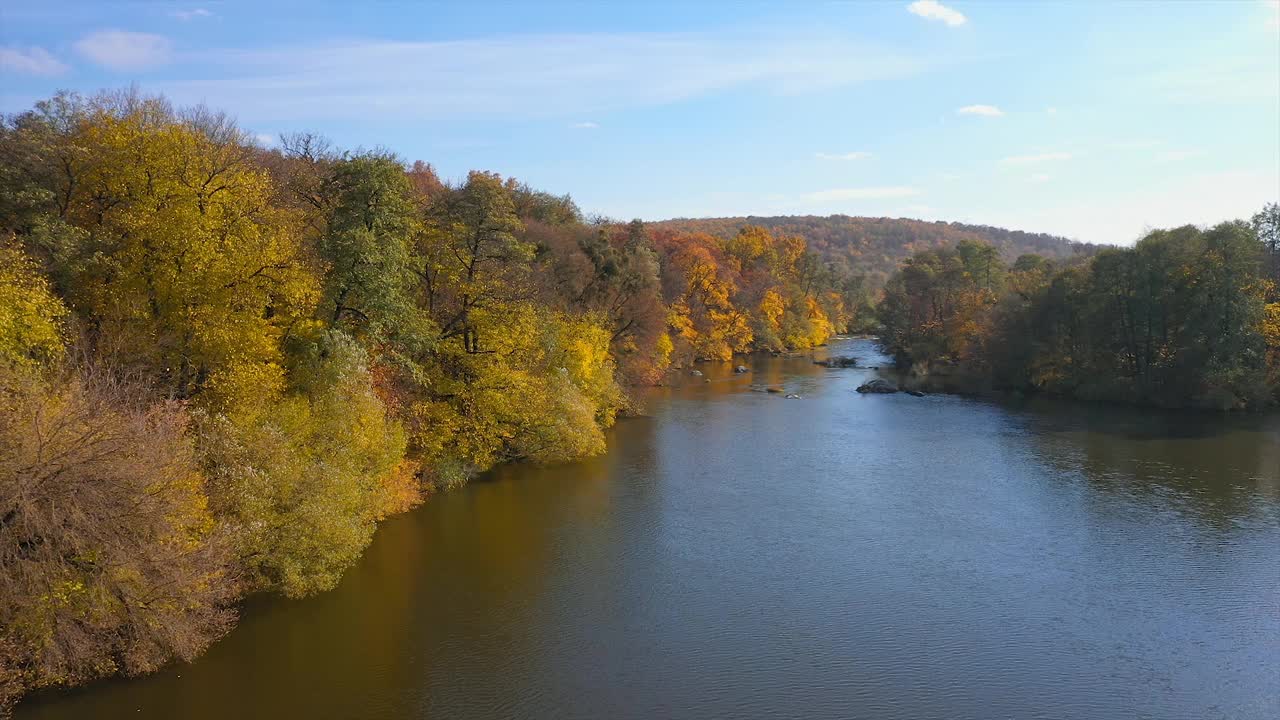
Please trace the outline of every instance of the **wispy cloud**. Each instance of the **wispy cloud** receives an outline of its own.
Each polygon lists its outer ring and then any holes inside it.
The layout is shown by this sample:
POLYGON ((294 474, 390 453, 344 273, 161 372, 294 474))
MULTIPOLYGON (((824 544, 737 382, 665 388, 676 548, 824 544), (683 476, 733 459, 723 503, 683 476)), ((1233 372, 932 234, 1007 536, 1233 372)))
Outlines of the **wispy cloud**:
POLYGON ((1274 32, 1280 32, 1280 0, 1263 0, 1263 4, 1267 6, 1269 10, 1268 16, 1265 21, 1265 28, 1274 32))
POLYGON ((33 46, 25 49, 16 47, 0 47, 0 70, 22 74, 49 76, 61 74, 67 70, 68 66, 57 59, 43 48, 33 46))
POLYGON ((1115 149, 1128 150, 1148 149, 1156 147, 1161 144, 1161 140, 1150 138, 1134 138, 1130 139, 1119 140, 1109 143, 1109 146, 1115 149))
POLYGON ((598 123, 590 121, 584 121, 570 124, 570 128, 577 129, 596 129, 600 127, 598 123))
POLYGON ((996 106, 983 104, 976 104, 962 107, 956 110, 956 114, 992 117, 1004 116, 1004 112, 996 106))
POLYGON ((942 22, 949 26, 956 27, 966 23, 967 19, 963 14, 934 0, 918 0, 907 5, 907 10, 911 13, 926 19, 942 22))
POLYGON ((1201 151, 1192 149, 1173 149, 1159 152, 1156 155, 1157 160, 1164 162, 1177 162, 1201 156, 1205 153, 1201 151))
POLYGON ((815 153, 815 157, 822 160, 832 160, 851 161, 869 158, 872 153, 864 151, 852 151, 854 152, 834 153, 819 152, 815 153))
POLYGON ((171 57, 172 45, 168 39, 160 35, 114 30, 104 30, 89 34, 75 43, 75 49, 84 57, 107 68, 120 71, 139 70, 167 63, 171 57))
POLYGON ((1000 163, 1006 165, 1028 165, 1059 161, 1063 161, 1072 159, 1072 154, 1067 152, 1048 152, 1044 153, 1011 156, 1000 159, 1000 163))
POLYGON ((1157 71, 1135 76, 1130 80, 1134 85, 1133 91, 1144 93, 1154 100, 1193 105, 1211 105, 1249 103, 1280 96, 1280 64, 1276 63, 1274 55, 1268 58, 1266 53, 1244 52, 1237 54, 1221 54, 1206 58, 1180 58, 1165 65, 1157 71))
POLYGON ((527 115, 584 117, 620 108, 661 105, 732 89, 750 88, 782 95, 795 95, 876 80, 895 79, 921 72, 927 65, 923 58, 876 46, 836 33, 767 30, 751 32, 536 34, 442 42, 401 42, 385 40, 316 43, 248 50, 215 50, 189 56, 191 76, 204 76, 208 67, 220 67, 221 78, 174 80, 154 86, 179 102, 202 102, 230 108, 252 107, 261 117, 330 117, 379 112, 414 118, 518 112, 527 115))
POLYGON ((176 10, 169 13, 170 16, 184 22, 193 20, 213 17, 214 14, 209 10, 202 8, 197 8, 189 10, 176 10))
POLYGON ((890 186, 886 187, 842 188, 830 189, 808 193, 802 196, 803 201, 809 204, 820 204, 839 201, 892 199, 917 196, 921 193, 918 189, 906 186, 890 186))
POLYGON ((266 147, 274 146, 277 142, 277 136, 270 133, 254 133, 254 139, 260 144, 266 147))
POLYGON ((902 217, 908 217, 920 219, 932 217, 937 213, 936 209, 930 206, 921 204, 914 204, 902 207, 891 212, 891 215, 902 217))
POLYGON ((1046 183, 1052 179, 1050 175, 1042 173, 1037 174, 1033 174, 1028 178, 1030 182, 1038 184, 1046 183))

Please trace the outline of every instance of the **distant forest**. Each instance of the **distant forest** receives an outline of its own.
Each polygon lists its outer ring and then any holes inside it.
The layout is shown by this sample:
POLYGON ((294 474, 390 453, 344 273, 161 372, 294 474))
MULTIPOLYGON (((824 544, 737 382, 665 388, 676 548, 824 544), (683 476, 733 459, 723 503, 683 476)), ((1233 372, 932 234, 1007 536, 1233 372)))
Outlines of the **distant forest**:
POLYGON ((1077 242, 1059 236, 952 222, 840 215, 821 216, 729 217, 725 218, 677 219, 654 223, 649 226, 687 233, 704 233, 723 238, 732 237, 745 227, 761 227, 778 236, 798 236, 806 241, 808 249, 845 272, 855 272, 864 276, 871 287, 881 287, 903 260, 917 253, 955 245, 964 240, 986 243, 996 248, 1004 261, 1012 263, 1023 254, 1037 254, 1047 259, 1060 260, 1095 254, 1101 247, 1094 244, 1077 242))

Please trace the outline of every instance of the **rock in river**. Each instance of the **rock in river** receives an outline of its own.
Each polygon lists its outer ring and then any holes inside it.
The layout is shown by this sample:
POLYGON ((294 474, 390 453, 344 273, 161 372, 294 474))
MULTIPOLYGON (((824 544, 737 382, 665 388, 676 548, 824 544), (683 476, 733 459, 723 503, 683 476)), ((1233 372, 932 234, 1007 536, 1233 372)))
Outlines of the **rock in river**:
POLYGON ((900 390, 896 385, 891 382, 881 378, 876 378, 860 386, 856 390, 860 393, 876 393, 887 394, 896 393, 900 390))
POLYGON ((857 358, 849 356, 835 356, 824 360, 815 360, 814 363, 818 365, 830 368, 849 368, 857 366, 857 358))

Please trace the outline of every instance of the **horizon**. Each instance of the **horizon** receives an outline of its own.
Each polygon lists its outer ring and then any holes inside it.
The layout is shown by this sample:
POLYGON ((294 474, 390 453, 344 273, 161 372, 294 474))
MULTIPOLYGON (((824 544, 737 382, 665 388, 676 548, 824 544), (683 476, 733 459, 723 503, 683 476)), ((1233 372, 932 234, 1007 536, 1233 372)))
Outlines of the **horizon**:
POLYGON ((548 192, 571 195, 585 213, 623 220, 805 215, 904 218, 1000 227, 1094 243, 1133 244, 1147 229, 1246 218, 1280 195, 1280 4, 1272 2, 1020 6, 928 1, 806 5, 800 19, 792 6, 736 5, 603 7, 557 4, 546 8, 395 4, 359 7, 225 3, 64 3, 0 9, 0 112, 17 113, 63 89, 87 94, 131 85, 181 105, 204 104, 230 114, 265 146, 286 131, 316 131, 344 149, 385 147, 406 162, 424 160, 455 182, 473 168, 497 172, 548 192))

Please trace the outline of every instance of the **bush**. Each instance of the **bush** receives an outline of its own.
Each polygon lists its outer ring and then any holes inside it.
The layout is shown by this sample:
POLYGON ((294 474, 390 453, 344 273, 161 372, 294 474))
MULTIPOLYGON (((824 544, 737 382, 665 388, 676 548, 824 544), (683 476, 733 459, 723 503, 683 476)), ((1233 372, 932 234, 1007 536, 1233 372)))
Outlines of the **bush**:
POLYGON ((135 674, 150 671, 174 658, 190 660, 231 626, 236 586, 228 573, 226 546, 207 509, 205 485, 188 438, 186 412, 174 401, 149 401, 143 392, 99 370, 65 370, 46 382, 31 373, 0 369, 0 706, 29 689, 78 683, 117 672, 135 674))

